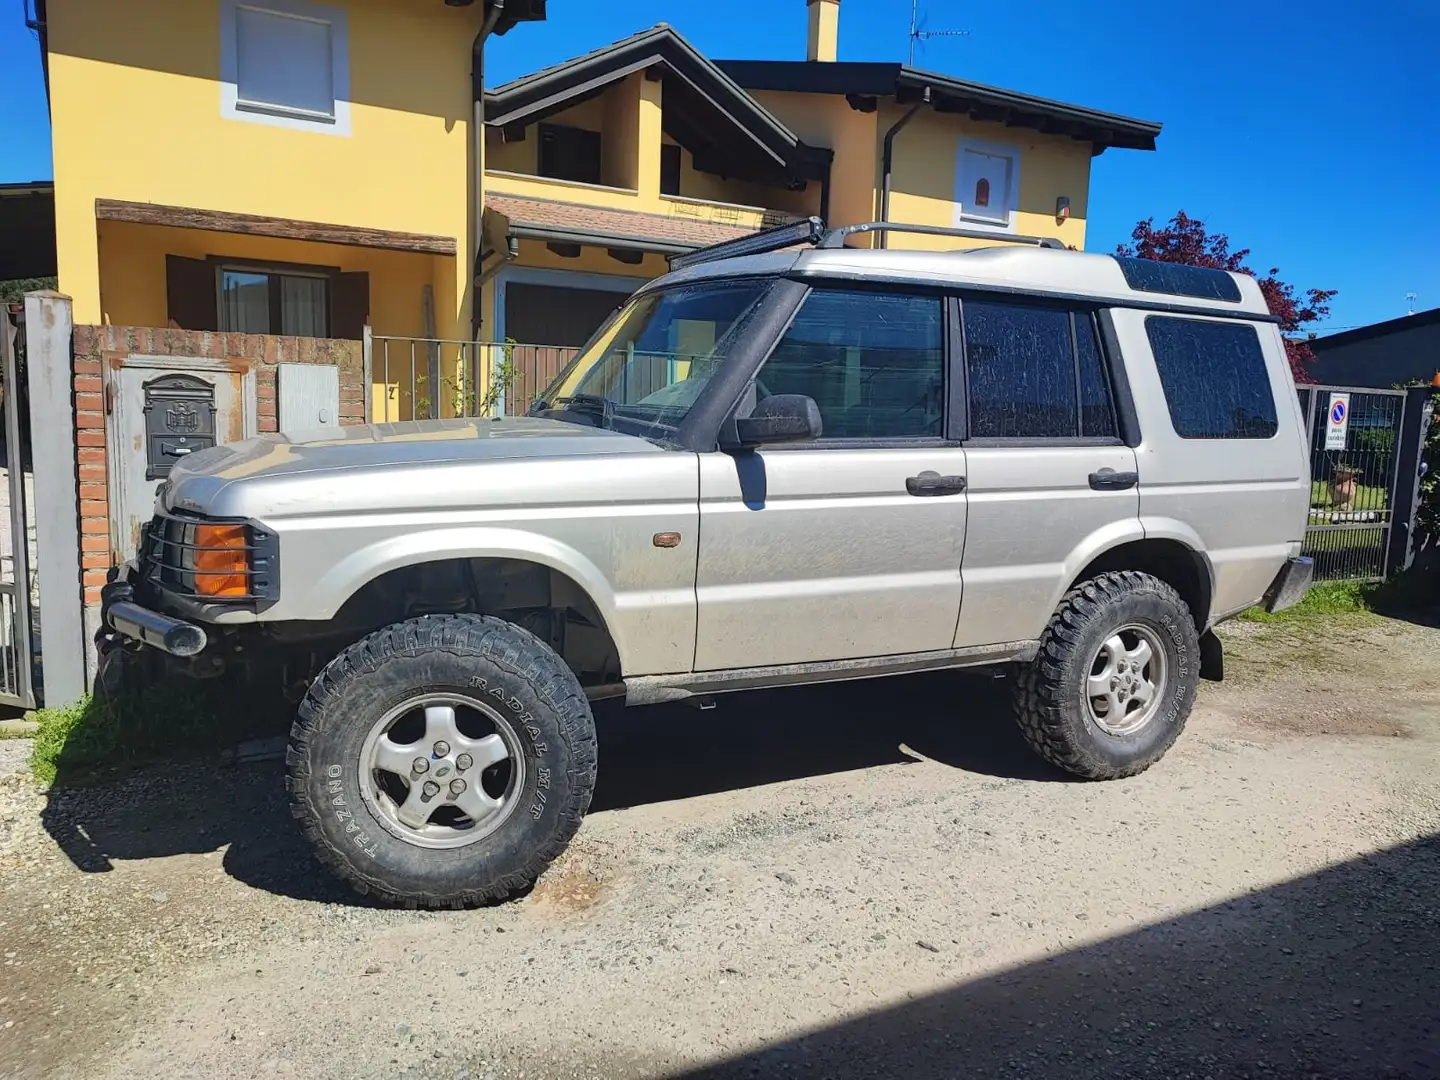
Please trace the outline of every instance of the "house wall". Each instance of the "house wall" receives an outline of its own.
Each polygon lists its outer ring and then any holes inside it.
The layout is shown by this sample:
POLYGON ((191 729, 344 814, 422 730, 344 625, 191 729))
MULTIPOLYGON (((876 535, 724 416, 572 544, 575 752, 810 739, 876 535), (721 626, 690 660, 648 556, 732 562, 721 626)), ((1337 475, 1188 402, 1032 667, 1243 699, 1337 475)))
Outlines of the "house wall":
MULTIPOLYGON (((74 298, 77 323, 102 321, 101 264, 95 206, 97 197, 452 237, 461 253, 472 251, 471 49, 482 15, 482 4, 458 8, 409 0, 327 0, 347 13, 351 120, 349 136, 305 131, 221 117, 221 0, 54 0, 49 7, 50 73, 60 286, 74 298)), ((470 275, 450 273, 436 310, 442 335, 464 326, 470 275)))
POLYGON ((831 148, 835 154, 832 166, 828 224, 837 226, 874 220, 878 215, 877 191, 879 182, 878 157, 874 156, 877 136, 876 114, 859 112, 851 108, 842 95, 757 91, 751 94, 808 145, 831 148))
MULTIPOLYGON (((1016 148, 1020 162, 1019 197, 1014 232, 1055 237, 1083 249, 1091 156, 1091 144, 992 123, 980 123, 924 108, 895 139, 892 170, 891 221, 954 227, 957 164, 962 140, 975 139, 1016 148), (1057 196, 1071 199, 1071 218, 1062 224, 1054 216, 1057 196)), ((910 107, 884 102, 873 114, 853 110, 842 95, 754 91, 753 96, 807 143, 834 150, 829 223, 841 226, 880 218, 884 136, 910 107)), ((897 235, 890 238, 890 247, 938 249, 954 246, 943 238, 897 235)))
MULTIPOLYGON (((1015 149, 1019 163, 1019 190, 1013 232, 1058 238, 1066 244, 1083 250, 1092 144, 993 123, 981 123, 925 109, 894 140, 890 220, 948 227, 986 228, 956 220, 956 179, 961 143, 971 139, 1015 149), (1062 223, 1055 218, 1056 199, 1062 195, 1071 199, 1070 218, 1062 223)), ((886 105, 877 110, 875 139, 871 150, 879 172, 885 132, 908 112, 908 106, 886 105)), ((890 247, 914 249, 953 249, 954 240, 901 234, 890 238, 890 247)), ((883 176, 876 180, 878 209, 883 176)))
MULTIPOLYGON (((660 193, 660 146, 675 141, 663 132, 663 82, 650 82, 638 71, 606 89, 603 94, 551 116, 544 122, 602 133, 602 186, 587 185, 538 176, 538 125, 527 126, 524 140, 506 142, 498 128, 486 130, 486 191, 650 213, 675 213, 675 201, 660 193)), ((819 213, 819 184, 813 181, 801 192, 696 171, 691 153, 682 149, 681 199, 753 209, 752 215, 689 213, 683 215, 726 224, 761 224, 764 209, 796 214, 819 213)))
POLYGON ((277 363, 317 363, 337 366, 340 376, 340 421, 343 426, 364 423, 363 353, 360 342, 106 325, 76 325, 73 336, 73 378, 84 601, 88 608, 98 605, 107 570, 117 562, 111 539, 108 455, 117 449, 108 445, 103 389, 103 369, 132 355, 190 357, 224 360, 255 371, 258 427, 261 432, 277 431, 277 363))
POLYGON ((370 274, 371 324, 376 335, 424 336, 423 288, 430 284, 440 296, 454 285, 440 286, 437 272, 441 265, 454 263, 449 257, 162 227, 101 220, 98 224, 101 322, 132 326, 166 326, 166 254, 202 259, 212 254, 237 259, 334 267, 345 272, 363 271, 370 274))

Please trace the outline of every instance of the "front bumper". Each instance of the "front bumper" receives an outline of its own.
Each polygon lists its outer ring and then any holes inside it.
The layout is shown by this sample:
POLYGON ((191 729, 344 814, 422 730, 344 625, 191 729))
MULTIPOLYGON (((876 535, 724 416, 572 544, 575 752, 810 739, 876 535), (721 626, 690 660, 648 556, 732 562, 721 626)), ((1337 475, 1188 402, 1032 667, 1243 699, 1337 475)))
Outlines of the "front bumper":
POLYGON ((126 564, 118 570, 102 591, 102 623, 128 642, 150 646, 178 657, 194 657, 204 650, 208 642, 208 635, 202 627, 147 608, 135 600, 132 581, 136 574, 134 564, 126 564))
POLYGON ((1273 613, 1295 606, 1302 600, 1313 583, 1314 569, 1313 559, 1303 556, 1288 560, 1281 570, 1267 592, 1263 604, 1266 611, 1273 613))

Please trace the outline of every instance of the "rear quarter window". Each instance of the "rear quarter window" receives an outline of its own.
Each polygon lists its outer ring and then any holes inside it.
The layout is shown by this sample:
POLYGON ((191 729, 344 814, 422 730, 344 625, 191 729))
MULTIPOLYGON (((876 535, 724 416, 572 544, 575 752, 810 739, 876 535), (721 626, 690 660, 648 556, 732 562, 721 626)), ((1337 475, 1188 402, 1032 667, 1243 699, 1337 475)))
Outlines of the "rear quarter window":
POLYGON ((1276 406, 1257 328, 1251 324, 1149 315, 1144 323, 1175 432, 1184 439, 1270 439, 1279 431, 1276 406))

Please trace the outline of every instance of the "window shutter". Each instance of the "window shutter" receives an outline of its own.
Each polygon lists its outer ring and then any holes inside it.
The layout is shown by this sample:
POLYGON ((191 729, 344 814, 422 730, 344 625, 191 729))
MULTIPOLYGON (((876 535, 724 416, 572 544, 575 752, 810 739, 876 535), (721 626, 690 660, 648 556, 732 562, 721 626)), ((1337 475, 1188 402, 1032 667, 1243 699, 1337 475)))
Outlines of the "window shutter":
POLYGON ((369 321, 370 303, 369 274, 365 272, 340 273, 333 279, 331 323, 330 331, 333 338, 359 340, 363 338, 364 328, 369 321))
POLYGON ((214 266, 205 260, 166 255, 167 315, 169 322, 182 329, 215 331, 219 329, 216 272, 214 266))

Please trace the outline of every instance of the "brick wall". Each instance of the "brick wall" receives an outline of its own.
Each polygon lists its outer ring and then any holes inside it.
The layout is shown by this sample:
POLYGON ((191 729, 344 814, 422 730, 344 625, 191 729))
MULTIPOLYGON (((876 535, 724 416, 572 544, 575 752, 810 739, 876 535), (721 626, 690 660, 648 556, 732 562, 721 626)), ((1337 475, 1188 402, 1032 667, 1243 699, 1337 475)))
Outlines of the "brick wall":
POLYGON ((359 341, 305 338, 138 327, 75 326, 73 339, 74 361, 73 368, 83 580, 86 606, 98 605, 107 570, 118 558, 111 548, 107 459, 106 417, 102 373, 105 365, 132 355, 184 357, 247 362, 256 375, 257 421, 260 432, 277 432, 277 363, 331 364, 339 368, 341 425, 365 423, 363 351, 359 341))

